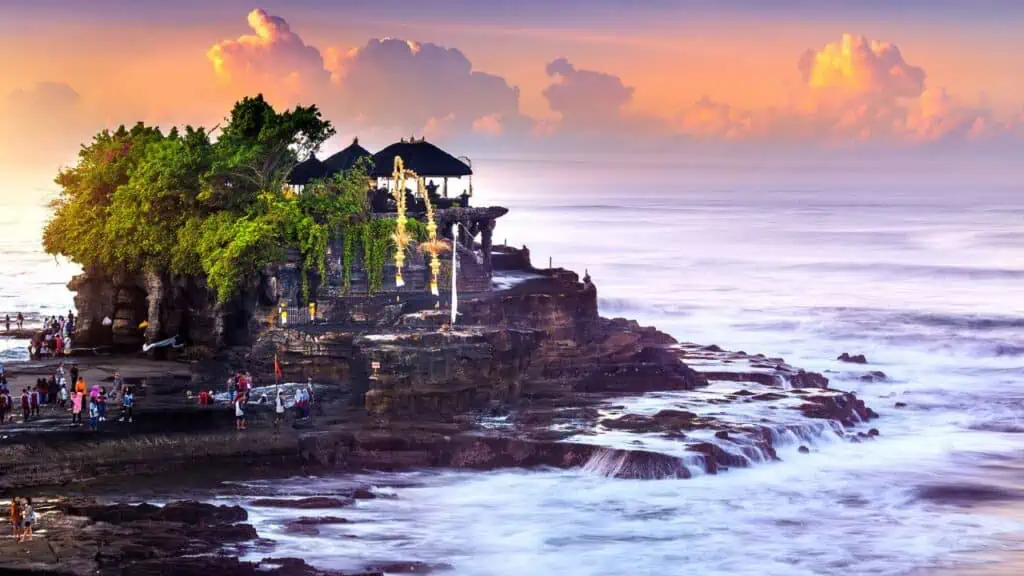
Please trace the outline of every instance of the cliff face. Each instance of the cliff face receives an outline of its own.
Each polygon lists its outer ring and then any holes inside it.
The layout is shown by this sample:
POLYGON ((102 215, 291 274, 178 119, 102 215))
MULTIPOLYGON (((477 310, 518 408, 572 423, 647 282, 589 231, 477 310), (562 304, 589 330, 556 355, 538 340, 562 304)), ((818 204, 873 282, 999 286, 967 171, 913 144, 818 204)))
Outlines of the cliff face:
POLYGON ((439 299, 421 295, 337 299, 325 313, 329 323, 270 328, 259 335, 246 364, 261 379, 273 379, 273 357, 280 356, 286 380, 313 379, 342 385, 373 414, 416 419, 441 417, 525 399, 570 402, 579 394, 629 394, 646 391, 690 389, 706 384, 706 380, 685 365, 670 348, 676 342, 669 336, 629 321, 603 319, 598 312, 596 286, 566 269, 536 270, 529 266, 528 253, 504 249, 503 262, 516 262, 522 267, 501 278, 492 290, 467 293, 460 302, 456 327, 448 327, 447 293, 439 299))
POLYGON ((112 348, 116 350, 136 351, 147 341, 153 342, 176 336, 190 344, 215 349, 225 346, 251 342, 258 304, 270 304, 266 281, 255 282, 227 304, 217 304, 215 296, 200 279, 176 278, 151 272, 135 275, 108 275, 96 270, 88 270, 72 279, 67 288, 75 293, 74 301, 79 317, 73 341, 74 348, 112 348), (112 325, 104 326, 104 318, 111 319, 112 325), (139 326, 144 322, 149 324, 143 328, 139 326))

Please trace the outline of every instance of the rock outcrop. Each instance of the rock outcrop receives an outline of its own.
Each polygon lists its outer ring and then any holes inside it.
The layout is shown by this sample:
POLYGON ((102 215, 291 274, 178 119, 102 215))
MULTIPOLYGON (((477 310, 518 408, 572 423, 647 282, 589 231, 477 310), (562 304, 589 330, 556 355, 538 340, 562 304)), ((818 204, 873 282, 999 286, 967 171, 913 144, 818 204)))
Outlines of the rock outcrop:
POLYGON ((0 545, 0 574, 29 574, 71 576, 101 574, 207 576, 211 574, 222 576, 370 576, 383 574, 376 570, 364 571, 357 574, 318 570, 297 559, 265 559, 259 562, 249 562, 220 554, 224 546, 244 547, 258 540, 258 535, 252 525, 245 523, 248 514, 240 507, 215 506, 196 502, 173 502, 161 507, 148 504, 132 505, 119 504, 107 505, 84 499, 60 499, 51 501, 37 500, 35 506, 39 519, 36 524, 37 531, 44 532, 30 542, 21 543, 6 537, 0 545))

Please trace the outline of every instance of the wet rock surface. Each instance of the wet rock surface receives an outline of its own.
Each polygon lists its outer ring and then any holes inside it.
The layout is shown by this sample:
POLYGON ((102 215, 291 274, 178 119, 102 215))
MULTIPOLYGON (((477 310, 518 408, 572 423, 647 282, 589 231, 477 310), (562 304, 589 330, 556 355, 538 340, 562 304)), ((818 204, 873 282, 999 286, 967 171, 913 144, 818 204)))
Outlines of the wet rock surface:
MULTIPOLYGON (((194 502, 173 502, 161 507, 150 505, 103 504, 94 500, 75 498, 35 501, 38 517, 33 541, 21 543, 6 537, 0 544, 0 574, 36 574, 69 575, 103 574, 146 575, 192 575, 247 576, 261 574, 284 576, 343 576, 356 574, 318 570, 297 559, 268 559, 258 562, 241 561, 230 553, 230 547, 244 546, 258 538, 256 530, 245 522, 247 515, 243 508, 218 506, 194 502)), ((376 569, 358 573, 364 576, 382 573, 376 569)))

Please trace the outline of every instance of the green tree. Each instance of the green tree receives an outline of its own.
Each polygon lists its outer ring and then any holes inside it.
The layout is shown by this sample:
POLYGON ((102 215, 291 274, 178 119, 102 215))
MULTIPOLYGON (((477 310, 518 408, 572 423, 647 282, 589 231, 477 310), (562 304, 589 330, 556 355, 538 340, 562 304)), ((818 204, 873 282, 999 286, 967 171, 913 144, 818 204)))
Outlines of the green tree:
POLYGON ((78 164, 57 174, 62 193, 53 204, 54 215, 44 231, 44 247, 50 254, 60 254, 88 268, 110 273, 151 271, 176 275, 204 277, 221 302, 232 297, 268 264, 280 259, 288 247, 301 252, 305 269, 324 271, 327 241, 366 208, 366 165, 332 180, 315 184, 310 193, 295 198, 286 193, 286 178, 298 160, 315 152, 335 131, 315 106, 296 108, 279 113, 259 96, 238 101, 217 140, 204 128, 173 129, 165 136, 158 129, 139 124, 132 128, 100 132, 79 153, 78 164))

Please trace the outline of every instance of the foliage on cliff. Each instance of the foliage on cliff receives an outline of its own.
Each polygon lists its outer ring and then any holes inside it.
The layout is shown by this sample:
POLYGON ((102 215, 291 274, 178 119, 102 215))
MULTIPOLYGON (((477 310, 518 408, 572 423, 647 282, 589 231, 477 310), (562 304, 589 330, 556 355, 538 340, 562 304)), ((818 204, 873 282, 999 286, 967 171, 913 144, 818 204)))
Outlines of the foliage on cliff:
POLYGON ((81 149, 76 166, 61 171, 56 180, 62 192, 53 204, 54 215, 43 233, 46 252, 63 255, 85 267, 110 273, 149 271, 178 275, 203 276, 220 301, 227 300, 255 278, 264 266, 280 259, 288 247, 300 250, 306 270, 324 271, 327 241, 348 223, 363 220, 368 210, 366 194, 367 164, 361 164, 336 178, 311 184, 301 196, 287 193, 286 179, 298 160, 315 152, 335 131, 314 106, 277 112, 260 96, 239 101, 216 140, 206 128, 173 129, 166 134, 145 124, 100 133, 81 149))

